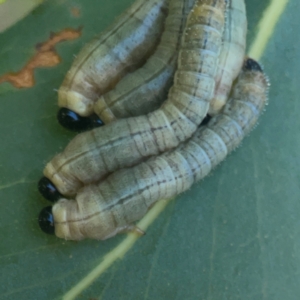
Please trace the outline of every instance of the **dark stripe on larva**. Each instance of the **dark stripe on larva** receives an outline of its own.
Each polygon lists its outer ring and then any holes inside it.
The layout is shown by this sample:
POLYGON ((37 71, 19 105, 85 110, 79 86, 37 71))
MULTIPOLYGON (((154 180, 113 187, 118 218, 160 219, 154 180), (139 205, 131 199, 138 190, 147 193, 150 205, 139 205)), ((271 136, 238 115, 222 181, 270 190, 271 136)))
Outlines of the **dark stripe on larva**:
MULTIPOLYGON (((113 30, 109 32, 109 36, 108 34, 105 39, 101 40, 101 44, 104 44, 107 40, 109 38, 112 36, 116 36, 117 33, 120 28, 124 27, 124 26, 128 20, 132 19, 137 13, 138 12, 143 9, 145 4, 141 2, 140 6, 135 9, 131 14, 128 14, 128 17, 121 23, 120 23, 118 27, 117 27, 113 30)), ((79 66, 76 68, 81 69, 86 62, 93 54, 95 50, 99 47, 99 43, 96 43, 94 47, 89 53, 79 66)), ((70 82, 72 82, 76 73, 74 73, 74 75, 70 82)), ((136 18, 138 21, 142 23, 142 20, 136 18)), ((155 1, 155 5, 156 4, 160 1, 155 1)), ((162 10, 165 14, 167 12, 163 10, 162 10)), ((120 36, 120 41, 122 38, 122 36, 120 36)))

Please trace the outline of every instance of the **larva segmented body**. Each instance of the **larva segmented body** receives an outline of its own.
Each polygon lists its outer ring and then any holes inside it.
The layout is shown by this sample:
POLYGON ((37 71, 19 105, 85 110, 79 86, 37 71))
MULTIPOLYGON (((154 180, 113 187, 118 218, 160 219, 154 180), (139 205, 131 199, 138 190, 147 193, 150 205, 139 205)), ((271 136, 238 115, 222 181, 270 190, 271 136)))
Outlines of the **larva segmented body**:
POLYGON ((171 85, 177 62, 178 51, 182 33, 185 26, 187 16, 194 4, 196 0, 171 0, 169 6, 169 15, 166 21, 164 31, 162 35, 161 40, 154 53, 141 68, 127 75, 116 85, 114 89, 103 95, 97 100, 94 106, 94 111, 105 124, 120 118, 123 118, 145 114, 158 108, 165 99, 167 95, 167 91, 171 85))
MULTIPOLYGON (((176 64, 175 57, 175 50, 176 46, 174 44, 171 50, 166 47, 160 49, 164 43, 164 34, 156 52, 147 62, 143 67, 134 72, 127 75, 118 83, 114 89, 100 97, 95 104, 94 110, 101 120, 106 124, 117 119, 145 114, 158 108, 163 100, 167 90, 171 83, 176 64), (168 50, 168 56, 163 53, 168 50)), ((223 37, 223 43, 220 55, 216 81, 215 94, 210 104, 209 114, 214 115, 218 113, 224 105, 231 89, 232 82, 237 76, 241 68, 245 53, 246 43, 247 22, 245 6, 244 0, 229 0, 226 22, 223 37)), ((188 12, 192 3, 186 3, 187 8, 184 10, 188 12)))
POLYGON ((210 104, 209 113, 212 116, 220 112, 220 111, 225 104, 230 92, 232 84, 236 77, 237 77, 242 66, 245 54, 246 43, 247 25, 246 10, 244 0, 228 0, 228 11, 224 33, 223 44, 219 59, 219 64, 216 79, 215 95, 210 104))
MULTIPOLYGON (((171 78, 175 68, 175 55, 171 56, 171 52, 167 60, 165 55, 161 55, 161 51, 157 51, 148 61, 145 66, 126 76, 118 83, 114 89, 101 97, 95 104, 94 110, 104 123, 108 123, 119 118, 142 115, 156 109, 162 102, 165 91, 171 83, 171 78), (160 56, 159 61, 155 55, 160 56)), ((237 77, 242 65, 245 53, 246 44, 247 22, 245 6, 244 0, 229 0, 226 22, 223 37, 223 43, 220 55, 218 69, 216 79, 215 95, 210 104, 209 115, 216 115, 223 107, 230 92, 233 80, 237 77)), ((191 9, 187 7, 186 11, 191 9)), ((187 5, 192 5, 188 2, 187 5)))
POLYGON ((224 25, 225 0, 203 0, 196 3, 189 16, 178 59, 178 69, 175 74, 173 86, 170 90, 168 98, 161 108, 145 116, 119 120, 105 126, 77 135, 69 144, 63 152, 54 157, 44 170, 44 175, 49 178, 63 195, 74 195, 82 185, 98 180, 117 169, 134 165, 150 156, 156 155, 177 146, 193 134, 207 113, 210 101, 213 95, 215 84, 215 77, 224 25))
POLYGON ((168 0, 137 0, 126 12, 121 15, 115 23, 97 38, 92 41, 84 47, 75 60, 63 83, 58 92, 58 106, 68 108, 83 116, 87 116, 93 113, 93 106, 95 101, 104 93, 111 89, 125 74, 138 68, 153 51, 159 41, 167 10, 168 0))
POLYGON ((131 168, 117 171, 98 184, 87 185, 78 192, 75 200, 60 199, 52 208, 55 227, 55 234, 59 237, 74 240, 80 240, 85 238, 106 239, 120 232, 134 229, 133 222, 141 218, 157 200, 173 197, 186 190, 194 183, 204 177, 232 151, 241 141, 254 125, 266 102, 268 83, 258 63, 250 59, 247 59, 233 92, 233 98, 226 104, 222 113, 212 118, 207 126, 200 127, 190 140, 180 145, 177 149, 152 158, 131 168))

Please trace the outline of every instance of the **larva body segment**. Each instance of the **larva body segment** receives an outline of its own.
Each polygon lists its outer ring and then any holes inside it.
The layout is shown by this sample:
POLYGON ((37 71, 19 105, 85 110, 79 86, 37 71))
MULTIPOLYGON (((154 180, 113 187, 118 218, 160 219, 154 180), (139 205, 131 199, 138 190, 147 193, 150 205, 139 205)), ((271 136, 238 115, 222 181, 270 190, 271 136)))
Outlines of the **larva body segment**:
POLYGON ((159 41, 167 10, 168 0, 137 0, 130 8, 120 16, 112 26, 84 47, 75 60, 63 83, 58 92, 58 105, 69 109, 77 113, 82 116, 87 116, 93 113, 93 104, 101 95, 111 89, 125 74, 136 69, 141 66, 154 50, 159 41))
MULTIPOLYGON (((177 28, 168 29, 170 24, 165 24, 165 31, 155 53, 150 57, 145 65, 134 72, 127 75, 116 85, 114 89, 100 97, 95 104, 94 109, 95 112, 105 124, 118 119, 145 114, 158 108, 162 103, 165 98, 166 92, 171 85, 177 59, 176 42, 165 46, 170 34, 181 36, 176 33, 177 28)), ((220 54, 216 80, 215 94, 210 104, 209 115, 216 115, 224 105, 231 89, 232 82, 237 76, 241 68, 245 54, 247 23, 246 13, 244 0, 229 0, 225 28, 223 35, 223 43, 220 54)), ((186 1, 183 15, 182 22, 184 25, 186 16, 195 1, 186 1)), ((170 5, 174 5, 172 1, 170 5)))
POLYGON ((173 197, 186 190, 194 183, 204 177, 226 157, 230 151, 237 147, 243 138, 253 127, 266 102, 268 83, 258 64, 253 60, 247 59, 234 89, 232 98, 226 105, 222 113, 212 118, 208 125, 199 128, 189 141, 180 145, 177 149, 152 158, 131 168, 119 170, 109 176, 104 180, 96 184, 87 185, 78 192, 75 200, 60 199, 52 208, 55 227, 55 233, 58 237, 73 240, 80 240, 85 238, 106 239, 120 232, 133 229, 133 222, 141 218, 156 201, 173 197))
POLYGON ((147 115, 119 120, 102 127, 77 135, 69 144, 63 152, 54 157, 44 170, 44 174, 57 188, 64 195, 74 195, 82 185, 100 180, 106 175, 120 168, 132 166, 151 156, 159 154, 177 146, 193 134, 207 113, 210 101, 214 93, 216 71, 224 26, 225 0, 203 0, 196 3, 189 16, 183 38, 178 60, 178 68, 174 77, 174 84, 169 93, 168 98, 161 108, 147 115))
POLYGON ((217 72, 215 94, 210 104, 209 113, 212 116, 220 112, 220 111, 225 104, 230 92, 233 81, 236 79, 242 66, 245 54, 247 27, 247 22, 245 5, 244 0, 228 0, 228 11, 224 33, 223 44, 219 59, 219 64, 217 72))
POLYGON ((167 92, 171 85, 177 62, 178 51, 182 33, 186 23, 186 19, 196 0, 171 0, 169 6, 169 14, 165 24, 163 33, 159 44, 154 53, 143 66, 134 72, 128 74, 116 85, 114 89, 103 95, 97 100, 94 106, 94 111, 106 125, 108 123, 117 119, 146 114, 158 108, 167 97, 167 92))

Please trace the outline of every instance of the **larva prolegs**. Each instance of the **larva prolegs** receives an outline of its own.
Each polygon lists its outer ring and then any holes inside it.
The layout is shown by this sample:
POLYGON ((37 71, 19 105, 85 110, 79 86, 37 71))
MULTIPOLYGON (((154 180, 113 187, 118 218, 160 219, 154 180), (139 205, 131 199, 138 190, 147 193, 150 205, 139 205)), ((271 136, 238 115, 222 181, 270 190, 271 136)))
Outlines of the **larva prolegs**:
POLYGON ((75 201, 62 199, 55 204, 52 209, 53 220, 48 216, 49 223, 45 222, 46 218, 41 212, 40 223, 42 230, 45 223, 55 225, 55 234, 61 238, 79 240, 86 238, 105 239, 123 231, 135 221, 139 219, 146 213, 150 206, 158 200, 173 197, 186 190, 194 183, 204 177, 235 148, 254 125, 266 102, 268 83, 257 62, 247 58, 234 90, 232 99, 226 104, 223 112, 211 119, 207 126, 199 128, 189 141, 180 145, 177 149, 152 158, 134 167, 117 171, 99 183, 86 186, 78 192, 75 201))
POLYGON ((174 84, 169 93, 168 99, 161 108, 145 116, 119 120, 107 125, 76 136, 62 153, 58 154, 45 168, 44 174, 57 188, 64 195, 75 195, 77 190, 85 184, 96 181, 117 169, 134 165, 150 156, 157 155, 167 150, 174 148, 191 136, 206 115, 209 107, 209 102, 213 96, 216 70, 224 25, 225 0, 207 0, 205 1, 198 1, 188 18, 186 30, 184 35, 180 52, 191 50, 196 52, 191 63, 185 63, 185 55, 179 55, 178 62, 178 69, 175 74, 174 84))
POLYGON ((159 40, 167 10, 168 0, 137 0, 128 10, 121 15, 113 25, 92 41, 83 48, 75 60, 63 83, 58 92, 58 105, 69 109, 77 113, 82 116, 87 116, 93 113, 93 105, 99 96, 112 88, 125 74, 138 68, 154 50, 159 40))

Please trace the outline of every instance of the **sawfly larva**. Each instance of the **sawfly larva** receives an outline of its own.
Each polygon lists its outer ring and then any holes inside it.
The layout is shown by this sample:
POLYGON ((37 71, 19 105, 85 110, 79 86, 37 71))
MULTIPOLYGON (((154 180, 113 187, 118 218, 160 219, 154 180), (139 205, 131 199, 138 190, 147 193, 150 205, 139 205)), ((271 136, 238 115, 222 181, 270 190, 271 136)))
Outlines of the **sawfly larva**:
MULTIPOLYGON (((196 2, 188 18, 186 28, 184 32, 178 58, 178 69, 175 74, 173 87, 169 91, 168 100, 157 110, 147 115, 119 120, 102 127, 77 135, 69 144, 62 153, 55 156, 46 166, 44 170, 44 176, 53 183, 61 194, 68 196, 75 195, 79 188, 86 184, 95 182, 112 172, 118 169, 132 166, 151 156, 156 155, 176 147, 191 136, 206 115, 209 107, 209 103, 213 96, 215 84, 215 78, 224 26, 226 0, 202 0, 196 2)), ((182 22, 180 17, 177 22, 182 22)))
POLYGON ((199 128, 193 136, 186 142, 181 144, 177 149, 152 158, 131 168, 118 170, 99 183, 85 186, 78 193, 75 200, 60 199, 53 207, 47 207, 42 210, 39 216, 39 223, 42 230, 47 233, 55 233, 58 237, 70 240, 81 240, 85 238, 91 238, 101 240, 109 238, 121 232, 139 230, 133 223, 144 216, 148 210, 153 204, 161 199, 167 199, 175 196, 187 190, 197 181, 203 178, 225 158, 233 149, 237 147, 246 134, 252 129, 266 102, 267 97, 268 83, 259 64, 251 59, 246 59, 245 63, 234 88, 232 97, 226 104, 222 113, 213 117, 207 125, 199 128))
MULTIPOLYGON (((95 104, 94 109, 95 112, 105 124, 118 119, 145 114, 157 108, 162 103, 166 90, 171 82, 171 78, 175 70, 175 54, 171 55, 171 50, 167 61, 167 55, 163 54, 168 48, 164 46, 164 35, 155 53, 147 62, 143 67, 132 73, 127 75, 118 83, 114 89, 100 97, 95 104), (160 45, 164 47, 162 51, 160 45)), ((224 105, 231 89, 232 83, 237 76, 241 68, 245 54, 246 43, 247 23, 246 13, 244 0, 229 0, 222 46, 216 79, 215 95, 210 104, 209 114, 214 115, 218 113, 224 105)), ((168 23, 164 29, 168 30, 168 23)), ((173 45, 173 53, 176 49, 173 45)), ((187 7, 186 12, 191 9, 187 7)), ((191 6, 191 2, 186 4, 191 6)))
MULTIPOLYGON (((71 111, 62 109, 59 115, 59 119, 67 120, 68 124, 64 121, 65 127, 78 131, 84 131, 100 125, 107 124, 114 120, 124 118, 146 114, 158 108, 162 103, 172 82, 177 60, 178 53, 175 39, 176 33, 170 23, 165 25, 165 31, 155 52, 148 60, 145 65, 133 72, 128 74, 110 91, 103 95, 95 102, 94 111, 99 117, 98 119, 94 114, 88 118, 81 117, 71 111), (169 34, 173 34, 173 45, 170 45, 169 34), (166 41, 169 44, 165 48, 166 41)), ((209 114, 214 115, 222 108, 229 94, 233 80, 236 78, 241 68, 245 53, 247 22, 244 0, 229 0, 225 28, 223 35, 223 44, 221 50, 216 80, 215 94, 210 104, 209 114)), ((186 15, 190 10, 196 0, 184 0, 185 4, 182 19, 182 24, 185 24, 186 15)))
POLYGON ((209 113, 212 116, 217 114, 225 104, 230 92, 232 84, 238 75, 242 66, 245 54, 247 27, 247 22, 245 5, 244 0, 228 0, 228 12, 226 16, 226 24, 224 32, 222 51, 220 52, 219 63, 216 80, 215 94, 210 104, 209 113))
POLYGON ((83 116, 92 115, 94 102, 104 93, 111 89, 125 74, 140 67, 153 52, 160 39, 161 33, 167 10, 168 0, 138 0, 120 16, 113 25, 85 46, 78 55, 58 92, 58 106, 67 108, 83 116))
POLYGON ((97 100, 94 106, 94 111, 106 125, 108 123, 117 119, 146 114, 158 108, 166 98, 168 89, 170 88, 177 63, 178 52, 182 34, 186 21, 188 15, 194 5, 196 0, 170 0, 169 9, 169 15, 167 18, 161 40, 154 53, 141 68, 127 75, 116 85, 114 89, 103 95, 97 100))

